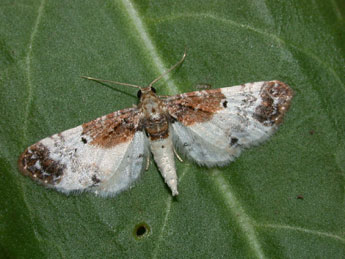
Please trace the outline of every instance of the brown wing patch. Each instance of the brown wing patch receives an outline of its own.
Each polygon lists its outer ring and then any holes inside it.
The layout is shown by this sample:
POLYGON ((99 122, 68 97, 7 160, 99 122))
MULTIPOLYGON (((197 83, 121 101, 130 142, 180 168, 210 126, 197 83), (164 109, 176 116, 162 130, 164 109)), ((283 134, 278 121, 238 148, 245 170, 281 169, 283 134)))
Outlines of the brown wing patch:
MULTIPOLYGON (((136 131, 142 129, 139 129, 139 120, 140 114, 138 110, 134 108, 130 108, 112 113, 82 125, 83 129, 82 136, 88 136, 93 140, 88 144, 100 146, 104 148, 110 148, 118 144, 129 141, 132 139, 136 131)), ((82 137, 81 141, 86 144, 88 139, 82 137)))
POLYGON ((38 143, 31 146, 25 150, 19 158, 18 162, 18 166, 22 174, 28 176, 34 180, 47 185, 53 185, 57 184, 61 181, 65 167, 65 166, 49 158, 49 150, 43 145, 38 143))
POLYGON ((187 93, 170 97, 164 100, 168 109, 168 111, 171 116, 187 126, 191 125, 195 123, 205 122, 211 120, 215 112, 219 110, 223 109, 221 102, 227 98, 221 93, 221 89, 213 89, 211 90, 199 91, 195 92, 187 93))
POLYGON ((284 115, 288 110, 290 106, 291 100, 293 96, 293 92, 291 88, 286 84, 282 82, 278 81, 269 81, 264 84, 261 90, 260 95, 262 99, 261 105, 257 106, 253 117, 257 120, 265 125, 265 126, 280 125, 283 120, 284 115))

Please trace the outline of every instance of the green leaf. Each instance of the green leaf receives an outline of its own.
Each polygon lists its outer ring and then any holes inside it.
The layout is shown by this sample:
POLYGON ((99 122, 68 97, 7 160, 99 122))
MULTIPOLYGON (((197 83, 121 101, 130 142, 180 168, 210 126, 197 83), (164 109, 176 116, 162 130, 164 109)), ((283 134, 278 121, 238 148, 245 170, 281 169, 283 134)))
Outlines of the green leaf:
POLYGON ((287 1, 241 1, 237 0, 209 1, 102 1, 55 1, 39 0, 23 1, 3 0, 0 5, 0 119, 0 255, 9 258, 122 258, 126 257, 141 258, 198 258, 249 258, 345 258, 345 238, 344 179, 345 173, 345 76, 345 40, 344 25, 345 5, 343 0, 287 1), (180 58, 187 46, 187 57, 183 65, 157 84, 158 94, 165 95, 195 90, 197 84, 208 83, 217 88, 255 81, 278 79, 287 83, 295 90, 295 98, 280 130, 267 142, 244 152, 235 162, 222 169, 209 169, 196 166, 191 161, 177 162, 180 195, 174 200, 154 164, 131 189, 113 198, 101 198, 88 193, 67 196, 36 184, 18 172, 16 162, 21 152, 29 145, 43 138, 116 110, 126 108, 137 102, 132 88, 116 86, 111 89, 79 77, 85 75, 145 86, 180 58))

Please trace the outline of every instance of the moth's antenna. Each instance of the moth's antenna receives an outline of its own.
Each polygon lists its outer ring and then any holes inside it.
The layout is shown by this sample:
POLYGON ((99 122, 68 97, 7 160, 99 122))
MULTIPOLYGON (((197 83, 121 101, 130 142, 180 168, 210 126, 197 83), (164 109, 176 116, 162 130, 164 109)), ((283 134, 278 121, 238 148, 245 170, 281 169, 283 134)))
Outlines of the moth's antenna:
POLYGON ((114 81, 101 79, 89 77, 87 76, 81 76, 81 78, 84 78, 89 80, 101 82, 105 82, 115 84, 121 85, 128 86, 141 89, 142 87, 137 85, 125 83, 114 81))
POLYGON ((166 71, 154 80, 147 86, 149 87, 153 87, 151 86, 167 74, 173 70, 183 62, 186 56, 186 48, 184 52, 184 53, 180 61, 179 61, 168 70, 166 71))
MULTIPOLYGON (((104 82, 109 83, 121 85, 128 86, 136 88, 142 89, 143 87, 137 85, 126 83, 119 82, 115 81, 100 79, 86 76, 82 76, 80 77, 89 80, 100 82, 104 82)), ((149 87, 153 87, 151 86, 167 74, 173 70, 183 62, 186 56, 186 48, 185 51, 180 61, 179 61, 168 70, 166 71, 157 78, 151 82, 148 86, 149 87)))

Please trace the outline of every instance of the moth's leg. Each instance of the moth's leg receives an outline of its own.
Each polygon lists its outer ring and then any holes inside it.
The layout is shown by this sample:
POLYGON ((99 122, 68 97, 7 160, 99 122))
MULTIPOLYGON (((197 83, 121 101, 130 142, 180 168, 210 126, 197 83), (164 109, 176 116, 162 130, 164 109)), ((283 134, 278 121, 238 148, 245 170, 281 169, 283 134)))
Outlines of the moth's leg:
POLYGON ((173 146, 173 150, 175 155, 182 164, 184 162, 180 156, 178 154, 174 147, 173 146))
POLYGON ((149 168, 150 162, 150 155, 148 155, 146 161, 146 165, 145 170, 146 172, 149 168))

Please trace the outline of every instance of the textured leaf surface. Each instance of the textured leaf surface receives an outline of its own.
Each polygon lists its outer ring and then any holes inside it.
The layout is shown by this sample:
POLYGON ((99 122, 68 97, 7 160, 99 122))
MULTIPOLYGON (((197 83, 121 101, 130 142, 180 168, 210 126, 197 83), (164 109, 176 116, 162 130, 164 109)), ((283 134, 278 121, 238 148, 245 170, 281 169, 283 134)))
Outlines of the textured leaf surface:
POLYGON ((290 1, 242 1, 237 0, 211 1, 50 1, 46 0, 18 1, 3 0, 0 5, 0 197, 0 255, 12 258, 79 258, 83 257, 104 258, 142 257, 157 258, 207 257, 300 258, 343 258, 345 253, 345 216, 344 187, 345 165, 345 77, 345 40, 344 25, 345 5, 342 0, 290 1), (114 90, 79 78, 84 75, 143 85, 147 84, 180 58, 186 46, 188 55, 182 66, 157 85, 158 93, 165 95, 195 90, 197 84, 208 83, 217 88, 255 81, 278 79, 289 84, 295 90, 295 99, 282 127, 268 142, 246 151, 233 164, 221 169, 209 169, 197 167, 189 161, 177 163, 180 195, 174 200, 153 164, 133 188, 113 198, 105 199, 88 194, 66 196, 39 186, 19 174, 16 164, 17 158, 24 148, 47 136, 136 103, 136 92, 130 88, 115 86, 114 90), (139 239, 135 233, 143 233, 147 229, 139 239))

